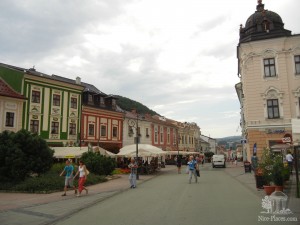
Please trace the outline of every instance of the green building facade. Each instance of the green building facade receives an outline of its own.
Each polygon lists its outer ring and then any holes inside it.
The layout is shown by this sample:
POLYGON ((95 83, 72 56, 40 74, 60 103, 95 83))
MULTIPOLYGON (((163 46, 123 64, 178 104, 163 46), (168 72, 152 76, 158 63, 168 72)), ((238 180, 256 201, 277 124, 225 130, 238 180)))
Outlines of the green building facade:
POLYGON ((27 100, 23 104, 23 120, 22 128, 38 134, 47 141, 50 146, 73 146, 79 144, 80 123, 81 113, 81 98, 84 87, 73 80, 66 81, 66 79, 62 81, 56 78, 58 76, 52 76, 38 72, 34 68, 28 69, 12 66, 4 64, 0 64, 0 76, 16 91, 25 96, 27 100))

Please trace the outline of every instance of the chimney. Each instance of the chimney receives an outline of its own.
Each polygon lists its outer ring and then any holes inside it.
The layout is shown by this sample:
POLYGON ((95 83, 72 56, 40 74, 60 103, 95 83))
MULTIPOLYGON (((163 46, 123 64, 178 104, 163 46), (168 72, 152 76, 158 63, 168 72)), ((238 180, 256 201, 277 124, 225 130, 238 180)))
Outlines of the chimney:
POLYGON ((81 78, 80 77, 76 77, 76 84, 79 84, 80 86, 81 82, 81 78))

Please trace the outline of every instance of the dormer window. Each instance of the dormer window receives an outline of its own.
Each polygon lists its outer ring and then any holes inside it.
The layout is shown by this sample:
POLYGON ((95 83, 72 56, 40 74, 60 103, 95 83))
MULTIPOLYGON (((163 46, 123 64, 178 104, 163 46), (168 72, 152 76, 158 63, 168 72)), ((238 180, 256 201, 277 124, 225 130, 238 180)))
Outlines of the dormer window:
POLYGON ((93 103, 93 95, 92 94, 88 94, 88 103, 93 103))
POLYGON ((100 105, 103 106, 105 105, 104 98, 102 97, 100 97, 100 105))
POLYGON ((112 99, 112 107, 115 108, 116 106, 116 100, 114 99, 112 99))

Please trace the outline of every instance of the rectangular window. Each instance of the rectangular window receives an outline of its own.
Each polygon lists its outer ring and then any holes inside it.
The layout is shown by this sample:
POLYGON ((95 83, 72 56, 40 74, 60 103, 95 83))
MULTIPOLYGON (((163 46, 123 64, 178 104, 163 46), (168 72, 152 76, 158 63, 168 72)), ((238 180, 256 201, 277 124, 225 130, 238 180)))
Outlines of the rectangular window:
POLYGON ((88 103, 93 103, 93 95, 89 94, 88 95, 88 103))
POLYGON ((30 120, 30 131, 33 133, 38 133, 39 131, 39 120, 30 120))
POLYGON ((163 134, 164 136, 163 131, 163 127, 161 127, 160 130, 160 141, 162 144, 164 140, 163 139, 163 134))
POLYGON ((267 58, 269 59, 264 59, 264 69, 265 77, 276 77, 275 61, 275 59, 273 58, 267 58))
POLYGON ((118 137, 118 128, 117 127, 113 127, 113 137, 118 137))
POLYGON ((107 136, 106 131, 106 126, 105 125, 101 125, 101 137, 106 137, 107 136))
POLYGON ((128 132, 129 136, 132 136, 134 133, 132 126, 129 126, 128 128, 128 132))
POLYGON ((176 136, 175 132, 174 134, 173 132, 173 145, 177 145, 176 136))
POLYGON ((156 127, 155 129, 155 134, 154 138, 156 140, 154 140, 156 144, 158 141, 158 131, 156 127))
POLYGON ((6 121, 5 126, 8 127, 14 127, 14 114, 16 113, 10 112, 6 112, 6 121))
POLYGON ((295 64, 295 72, 298 76, 300 73, 300 55, 296 55, 298 56, 294 56, 295 64))
POLYGON ((31 102, 36 103, 40 103, 40 91, 33 91, 35 90, 32 91, 31 102))
POLYGON ((105 105, 104 98, 102 97, 100 97, 100 105, 103 106, 105 105))
POLYGON ((149 128, 146 128, 146 137, 149 137, 149 128))
POLYGON ((74 123, 70 123, 69 126, 69 134, 72 135, 76 135, 76 124, 74 123))
POLYGON ((280 118, 279 111, 278 99, 270 99, 268 100, 267 101, 267 106, 268 114, 268 118, 271 119, 280 118))
POLYGON ((88 135, 90 136, 94 136, 95 132, 95 131, 94 127, 95 128, 94 124, 89 124, 88 127, 88 135))
POLYGON ((51 127, 51 134, 58 134, 59 132, 59 122, 52 122, 51 127))
POLYGON ((53 95, 53 105, 56 106, 60 106, 60 95, 54 94, 53 95))
POLYGON ((72 96, 71 101, 71 108, 76 109, 77 109, 77 98, 73 98, 72 96))
POLYGON ((138 126, 137 131, 138 136, 141 136, 140 127, 139 128, 138 126))

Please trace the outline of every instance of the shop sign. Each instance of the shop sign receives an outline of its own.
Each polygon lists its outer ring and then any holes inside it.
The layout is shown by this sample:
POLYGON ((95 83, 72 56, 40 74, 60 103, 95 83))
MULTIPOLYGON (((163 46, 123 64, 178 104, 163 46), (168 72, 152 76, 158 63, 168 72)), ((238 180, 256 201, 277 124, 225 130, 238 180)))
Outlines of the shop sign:
POLYGON ((283 138, 282 137, 282 142, 285 143, 291 143, 292 141, 292 135, 290 134, 285 134, 283 138))
POLYGON ((285 129, 267 129, 266 132, 268 134, 278 134, 285 133, 285 129))

